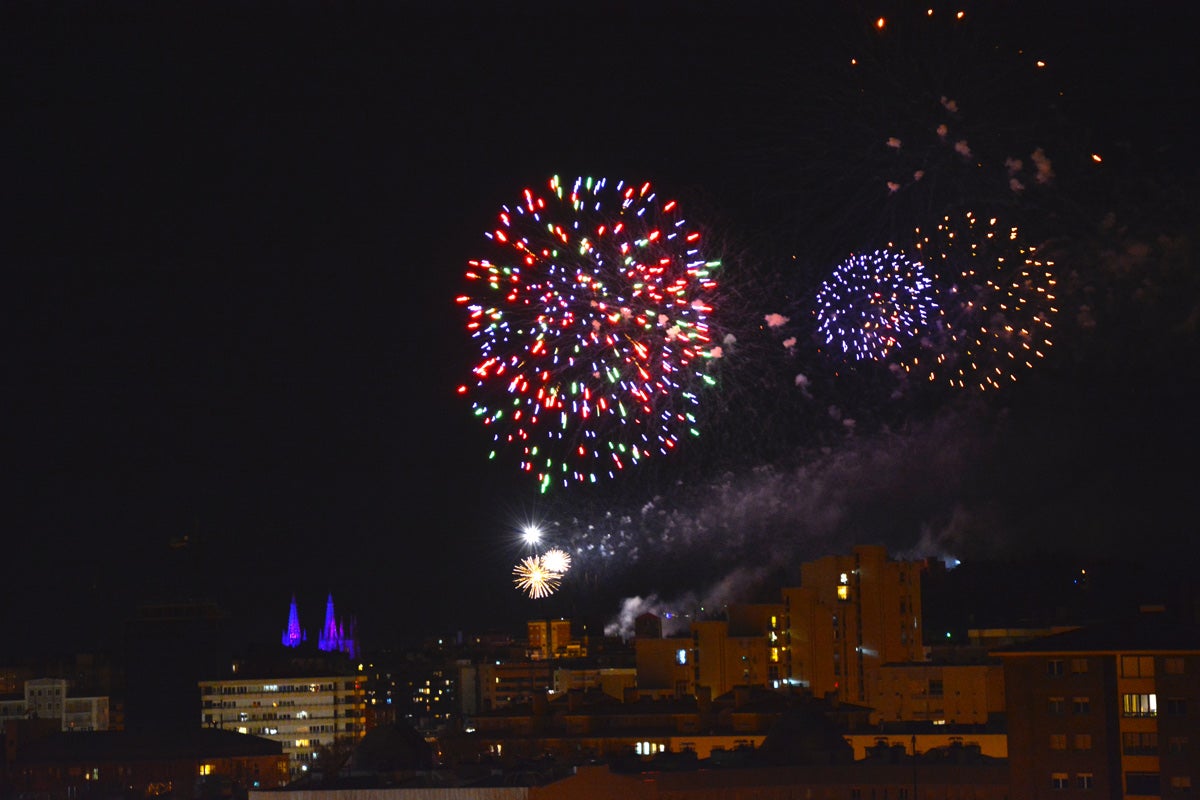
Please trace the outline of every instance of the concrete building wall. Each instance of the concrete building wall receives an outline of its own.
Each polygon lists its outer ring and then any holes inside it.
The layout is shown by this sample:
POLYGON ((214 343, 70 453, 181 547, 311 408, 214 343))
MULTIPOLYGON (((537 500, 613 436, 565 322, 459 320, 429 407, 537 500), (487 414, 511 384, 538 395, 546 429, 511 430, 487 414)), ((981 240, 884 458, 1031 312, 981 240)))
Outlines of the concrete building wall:
POLYGON ((512 703, 532 700, 536 696, 544 696, 553 688, 553 665, 547 661, 533 661, 529 662, 483 663, 478 665, 476 674, 479 690, 480 711, 499 708, 512 703))
POLYGON ((1001 664, 982 664, 960 665, 928 663, 911 664, 884 664, 869 672, 867 704, 873 708, 871 723, 905 721, 939 721, 943 724, 985 724, 990 714, 998 714, 1004 711, 1003 668, 1001 664))
POLYGON ((666 639, 639 638, 635 640, 635 661, 637 677, 637 688, 642 691, 665 692, 671 694, 691 694, 695 692, 696 668, 693 638, 674 637, 666 639))
POLYGON ((920 563, 891 561, 882 546, 857 546, 850 555, 832 556, 801 564, 801 586, 782 590, 787 618, 787 678, 794 683, 810 688, 818 697, 834 693, 843 701, 866 704, 868 700, 868 673, 883 664, 924 661, 921 624, 920 563))

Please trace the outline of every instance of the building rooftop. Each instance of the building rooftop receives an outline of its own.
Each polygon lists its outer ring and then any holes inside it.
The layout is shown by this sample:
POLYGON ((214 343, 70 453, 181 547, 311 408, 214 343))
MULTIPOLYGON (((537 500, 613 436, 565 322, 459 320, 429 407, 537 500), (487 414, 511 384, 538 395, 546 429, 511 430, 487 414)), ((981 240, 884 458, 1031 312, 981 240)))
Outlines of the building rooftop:
POLYGON ((211 728, 197 728, 193 730, 112 731, 55 733, 28 742, 21 747, 18 758, 24 763, 75 761, 105 761, 201 759, 279 755, 283 752, 281 743, 259 737, 211 728))
POLYGON ((1030 654, 1075 653, 1158 652, 1200 652, 1200 626, 1178 622, 1160 612, 1148 611, 1137 615, 1091 625, 998 648, 991 651, 993 655, 1006 656, 1030 654))

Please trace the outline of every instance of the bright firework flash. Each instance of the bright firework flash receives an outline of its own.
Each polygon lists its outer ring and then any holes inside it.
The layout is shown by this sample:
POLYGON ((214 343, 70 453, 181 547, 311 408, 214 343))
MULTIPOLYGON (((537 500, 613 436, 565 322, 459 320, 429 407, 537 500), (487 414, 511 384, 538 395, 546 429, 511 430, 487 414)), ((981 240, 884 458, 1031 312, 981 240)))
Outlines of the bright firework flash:
POLYGON ((1039 258, 1035 247, 1021 244, 1018 228, 1003 225, 994 217, 985 219, 968 212, 960 216, 947 216, 929 233, 917 229, 915 248, 945 292, 936 326, 921 342, 923 351, 902 362, 904 371, 928 382, 944 381, 957 388, 975 387, 987 392, 1017 380, 1018 373, 1035 365, 1053 344, 1050 335, 1056 308, 1054 262, 1039 258))
POLYGON ((550 596, 558 589, 561 578, 561 574, 548 569, 540 557, 532 556, 522 559, 513 569, 514 583, 517 588, 526 592, 531 599, 542 599, 550 596))
POLYGON ((702 255, 700 231, 685 221, 675 200, 662 200, 646 182, 638 185, 586 177, 565 183, 555 176, 544 191, 525 190, 520 203, 502 208, 496 227, 486 235, 495 249, 494 260, 472 260, 466 274, 471 290, 457 299, 467 312, 467 328, 479 347, 481 359, 473 368, 474 384, 459 386, 459 393, 472 395, 474 414, 493 430, 496 448, 518 451, 521 469, 535 476, 543 493, 553 484, 594 483, 649 458, 671 453, 684 437, 699 435, 696 416, 699 389, 714 383, 708 362, 719 354, 708 324, 718 264, 702 255))
POLYGON ((837 267, 831 276, 825 280, 815 298, 818 335, 835 357, 853 360, 882 360, 925 332, 937 309, 932 284, 922 264, 901 254, 885 250, 877 250, 872 253, 852 256, 837 267))
POLYGON ((572 564, 572 559, 569 553, 559 548, 551 548, 542 554, 541 561, 544 568, 553 573, 563 576, 569 571, 572 564))
POLYGON ((524 544, 529 547, 536 547, 541 541, 543 533, 539 526, 530 524, 524 527, 521 533, 521 539, 524 544))

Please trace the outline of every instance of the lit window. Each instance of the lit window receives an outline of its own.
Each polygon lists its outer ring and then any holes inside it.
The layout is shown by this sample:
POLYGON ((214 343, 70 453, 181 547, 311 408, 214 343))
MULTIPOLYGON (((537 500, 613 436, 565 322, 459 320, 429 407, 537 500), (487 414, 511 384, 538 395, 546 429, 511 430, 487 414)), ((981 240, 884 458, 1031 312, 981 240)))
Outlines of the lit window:
POLYGON ((1181 775, 1179 776, 1172 776, 1170 780, 1171 786, 1173 789, 1186 791, 1190 791, 1191 785, 1192 787, 1191 777, 1186 775, 1181 775))
POLYGON ((844 585, 848 584, 848 573, 844 572, 840 574, 839 581, 840 585, 844 585))
POLYGON ((1057 733, 1055 734, 1050 734, 1050 750, 1066 750, 1067 746, 1067 738, 1066 734, 1057 733))
POLYGON ((1122 714, 1127 717, 1150 717, 1157 716, 1157 703, 1156 694, 1123 694, 1122 714))
POLYGON ((213 765, 208 763, 203 763, 199 765, 199 775, 203 776, 212 775, 213 765))
POLYGON ((1084 674, 1088 672, 1088 660, 1085 658, 1072 658, 1070 665, 1072 674, 1084 674))
POLYGON ((677 664, 682 665, 687 665, 687 649, 683 648, 678 648, 676 655, 676 660, 677 664))
POLYGON ((848 600, 848 586, 844 585, 839 585, 837 588, 837 596, 839 600, 848 600))

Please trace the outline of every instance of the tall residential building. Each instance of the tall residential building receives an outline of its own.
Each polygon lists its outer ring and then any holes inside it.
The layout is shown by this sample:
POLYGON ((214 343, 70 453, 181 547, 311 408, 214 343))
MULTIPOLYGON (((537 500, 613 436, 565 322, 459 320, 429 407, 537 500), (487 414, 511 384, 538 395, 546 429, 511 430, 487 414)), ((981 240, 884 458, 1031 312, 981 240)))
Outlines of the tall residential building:
POLYGON ((730 623, 723 621, 695 621, 691 624, 694 658, 694 686, 707 687, 713 696, 720 696, 739 686, 769 686, 769 651, 767 638, 763 635, 734 636, 730 634, 730 623))
POLYGON ((994 651, 1003 661, 1013 797, 1026 798, 1187 798, 1200 789, 1200 628, 1175 622, 1161 611, 1104 624, 1094 625, 1013 645, 994 651))
POLYGON ((739 686, 781 687, 779 668, 782 652, 782 605, 731 605, 727 609, 728 620, 694 620, 688 635, 665 638, 639 636, 634 640, 638 691, 645 696, 690 696, 703 686, 711 696, 720 696, 739 686))
POLYGON ((640 693, 653 696, 684 697, 696 694, 696 655, 691 637, 652 638, 639 636, 635 640, 636 685, 640 693))
POLYGON ((787 622, 785 672, 790 683, 808 688, 817 696, 834 694, 843 701, 870 705, 868 672, 883 664, 924 661, 921 621, 920 573, 924 562, 892 561, 883 546, 856 546, 850 555, 831 556, 802 564, 800 586, 782 590, 787 622))
POLYGON ((781 602, 766 604, 736 604, 728 606, 729 634, 734 637, 757 637, 763 640, 766 646, 765 661, 766 666, 765 673, 761 673, 765 679, 765 685, 777 689, 782 685, 785 650, 785 605, 781 602))
POLYGON ((530 658, 537 660, 586 656, 587 650, 585 642, 572 638, 572 622, 567 619, 528 620, 527 627, 528 653, 530 658))
POLYGON ((366 720, 364 681, 345 670, 331 671, 324 670, 304 671, 305 664, 296 664, 297 669, 256 673, 255 677, 236 677, 201 681, 200 686, 201 705, 200 718, 202 726, 252 735, 280 743, 288 758, 291 777, 296 778, 319 766, 318 760, 322 749, 352 748, 365 734, 366 720))

